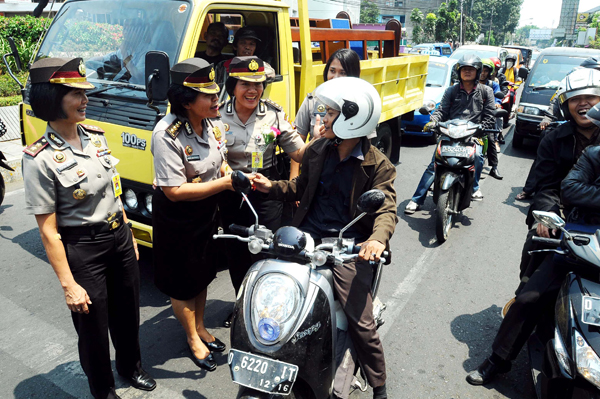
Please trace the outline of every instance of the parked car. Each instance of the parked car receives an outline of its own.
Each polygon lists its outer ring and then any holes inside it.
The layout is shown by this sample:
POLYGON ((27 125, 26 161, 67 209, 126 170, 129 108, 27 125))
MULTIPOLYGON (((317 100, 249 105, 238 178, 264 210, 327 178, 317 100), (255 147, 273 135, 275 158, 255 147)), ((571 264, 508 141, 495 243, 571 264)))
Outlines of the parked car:
POLYGON ((539 140, 540 134, 538 127, 543 118, 544 113, 549 107, 550 100, 558 88, 562 79, 574 68, 580 65, 583 60, 591 56, 600 56, 600 50, 564 47, 552 47, 542 51, 525 82, 521 96, 517 101, 515 132, 513 138, 513 146, 517 148, 522 146, 524 139, 529 138, 539 140))
POLYGON ((426 43, 420 44, 412 47, 409 53, 416 53, 425 55, 438 56, 449 57, 452 53, 452 48, 449 44, 445 43, 426 43))
POLYGON ((530 64, 530 62, 532 57, 533 49, 529 47, 520 46, 512 45, 504 45, 503 48, 520 50, 521 54, 521 59, 523 60, 523 64, 520 66, 523 66, 529 69, 533 64, 530 64))
MULTIPOLYGON (((446 57, 431 56, 429 60, 428 72, 424 97, 424 105, 432 113, 439 105, 443 95, 446 89, 453 84, 452 70, 457 60, 446 57)), ((423 132, 423 128, 430 120, 430 115, 425 115, 415 112, 413 121, 402 121, 401 126, 404 130, 404 134, 421 136, 430 138, 432 142, 437 142, 437 134, 430 132, 423 132)))
POLYGON ((466 54, 475 54, 481 58, 485 58, 496 57, 500 59, 503 64, 509 50, 503 48, 494 46, 480 45, 463 45, 454 51, 450 57, 450 58, 458 60, 459 59, 466 54))

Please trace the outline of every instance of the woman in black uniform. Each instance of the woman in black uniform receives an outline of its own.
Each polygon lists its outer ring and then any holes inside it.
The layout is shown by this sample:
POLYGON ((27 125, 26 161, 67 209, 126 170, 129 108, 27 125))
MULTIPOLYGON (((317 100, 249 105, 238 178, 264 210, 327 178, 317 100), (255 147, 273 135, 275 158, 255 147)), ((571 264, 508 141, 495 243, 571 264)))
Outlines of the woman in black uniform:
POLYGON ((116 367, 119 374, 128 379, 135 388, 152 391, 156 386, 155 381, 142 369, 138 336, 139 326, 139 275, 137 246, 122 206, 120 179, 115 167, 119 160, 113 157, 100 128, 79 124, 85 120, 86 107, 88 100, 84 90, 95 88, 86 79, 85 68, 81 59, 46 58, 35 62, 30 69, 31 89, 29 95, 31 106, 36 116, 48 122, 44 135, 24 150, 23 169, 27 210, 35 215, 48 259, 60 282, 77 331, 80 362, 87 376, 92 395, 98 399, 117 398, 109 351, 109 329, 116 352, 116 367))
POLYGON ((216 275, 216 265, 208 255, 207 246, 215 229, 215 218, 218 194, 223 191, 232 189, 231 178, 226 171, 224 134, 225 129, 219 118, 217 95, 220 89, 214 82, 214 66, 203 59, 195 58, 179 62, 171 70, 171 85, 168 94, 172 112, 161 120, 154 129, 152 143, 157 188, 153 197, 153 243, 154 253, 155 283, 160 290, 170 297, 174 313, 185 330, 193 361, 200 367, 209 371, 215 370, 217 365, 210 351, 223 352, 226 346, 206 330, 203 319, 207 288, 216 275))

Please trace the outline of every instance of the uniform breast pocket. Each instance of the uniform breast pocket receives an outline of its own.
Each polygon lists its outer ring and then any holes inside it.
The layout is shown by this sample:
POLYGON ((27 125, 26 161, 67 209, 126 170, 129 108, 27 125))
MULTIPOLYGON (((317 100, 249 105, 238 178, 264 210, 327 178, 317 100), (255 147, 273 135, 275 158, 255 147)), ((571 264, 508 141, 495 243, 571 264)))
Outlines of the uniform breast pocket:
POLYGON ((233 146, 235 142, 235 136, 232 134, 227 134, 225 138, 226 140, 226 146, 229 147, 233 146))
POLYGON ((59 182, 63 187, 68 188, 80 184, 84 183, 88 176, 88 170, 78 165, 75 165, 74 167, 68 170, 63 171, 60 173, 56 173, 57 178, 59 182))
POLYGON ((193 161, 188 161, 186 164, 186 176, 189 181, 200 182, 205 181, 205 176, 209 170, 210 166, 211 166, 207 160, 197 160, 193 161), (201 179, 196 179, 199 177, 201 179))

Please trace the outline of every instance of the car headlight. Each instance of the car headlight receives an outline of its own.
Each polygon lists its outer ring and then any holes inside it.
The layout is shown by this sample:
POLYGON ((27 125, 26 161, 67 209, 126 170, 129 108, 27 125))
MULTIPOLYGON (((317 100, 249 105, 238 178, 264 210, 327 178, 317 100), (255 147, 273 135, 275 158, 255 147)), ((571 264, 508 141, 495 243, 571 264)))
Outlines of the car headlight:
POLYGON ((581 335, 578 331, 575 330, 575 355, 578 372, 586 379, 600 389, 600 359, 598 356, 581 335))
POLYGON ((132 189, 126 189, 124 193, 125 203, 130 209, 135 210, 138 208, 138 202, 137 197, 135 193, 132 189))
POLYGON ((151 214, 152 214, 152 194, 146 194, 145 197, 145 206, 147 211, 151 214))
POLYGON ((555 352, 558 360, 561 367, 567 374, 571 375, 570 359, 559 331, 558 328, 555 328, 555 336, 553 341, 554 347, 555 352))
POLYGON ((301 303, 300 289, 295 280, 285 274, 279 273, 270 273, 260 278, 254 288, 252 300, 252 319, 255 336, 265 344, 273 344, 280 339, 284 337, 293 327, 293 318, 299 311, 301 303))
POLYGON ((432 100, 426 100, 423 105, 425 107, 426 107, 429 112, 433 111, 436 107, 436 102, 432 100))
POLYGON ((542 115, 542 110, 539 109, 539 108, 527 106, 519 106, 517 110, 518 113, 523 113, 523 114, 539 116, 542 115))

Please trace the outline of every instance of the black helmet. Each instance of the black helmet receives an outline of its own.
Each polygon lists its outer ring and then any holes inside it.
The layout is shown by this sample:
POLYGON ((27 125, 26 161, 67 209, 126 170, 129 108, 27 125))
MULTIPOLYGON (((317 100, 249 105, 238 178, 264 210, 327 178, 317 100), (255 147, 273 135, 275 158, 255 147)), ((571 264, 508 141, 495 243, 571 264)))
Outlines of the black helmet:
POLYGON ((600 57, 596 56, 591 56, 583 61, 580 65, 582 67, 595 69, 600 71, 600 57))
POLYGON ((517 55, 512 53, 510 53, 506 55, 505 61, 512 60, 515 64, 517 60, 517 55))
POLYGON ((462 81, 460 70, 463 67, 467 66, 475 68, 477 72, 476 75, 476 81, 480 80, 479 79, 482 68, 482 63, 481 58, 474 54, 466 54, 458 60, 457 64, 456 62, 455 70, 457 74, 460 81, 462 81))

